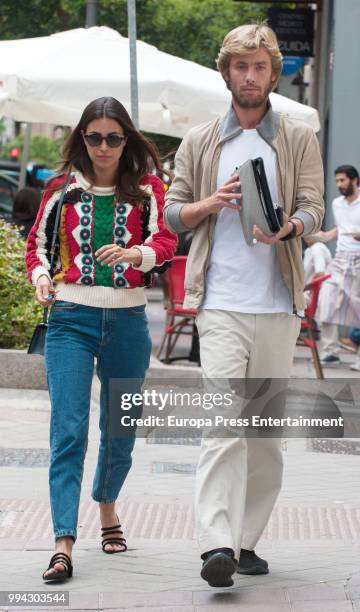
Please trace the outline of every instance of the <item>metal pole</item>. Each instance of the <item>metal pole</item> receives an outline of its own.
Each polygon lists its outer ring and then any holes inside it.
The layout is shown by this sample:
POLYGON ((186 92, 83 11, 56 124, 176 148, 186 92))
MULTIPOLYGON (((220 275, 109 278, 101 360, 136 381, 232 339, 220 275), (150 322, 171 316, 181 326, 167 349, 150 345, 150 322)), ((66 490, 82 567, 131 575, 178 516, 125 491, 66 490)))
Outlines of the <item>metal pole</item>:
POLYGON ((139 106, 138 91, 137 68, 136 40, 137 36, 136 29, 136 0, 128 0, 128 32, 130 55, 130 72, 131 94, 131 117, 136 128, 139 129, 139 106))
POLYGON ((25 187, 26 179, 26 170, 29 157, 29 150, 30 142, 32 127, 32 123, 26 123, 26 127, 25 131, 23 147, 21 158, 21 165, 19 181, 19 190, 25 187))
POLYGON ((315 105, 319 112, 321 125, 322 128, 319 134, 319 139, 322 152, 325 155, 326 137, 326 120, 328 112, 330 99, 329 92, 330 85, 329 70, 329 60, 331 32, 331 17, 332 13, 331 6, 332 0, 323 3, 322 10, 318 15, 318 30, 317 35, 318 41, 316 53, 316 60, 317 68, 315 77, 317 92, 315 105))
POLYGON ((97 24, 97 10, 98 4, 97 0, 86 0, 86 21, 85 26, 86 28, 96 26, 97 24))

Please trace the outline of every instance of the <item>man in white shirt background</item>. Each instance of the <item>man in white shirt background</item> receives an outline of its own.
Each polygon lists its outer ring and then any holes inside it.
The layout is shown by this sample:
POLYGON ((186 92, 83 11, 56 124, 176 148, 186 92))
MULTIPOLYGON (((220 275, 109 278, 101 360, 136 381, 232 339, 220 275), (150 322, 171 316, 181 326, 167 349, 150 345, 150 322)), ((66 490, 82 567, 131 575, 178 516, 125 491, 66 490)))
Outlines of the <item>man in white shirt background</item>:
POLYGON ((307 247, 304 253, 304 282, 306 286, 311 280, 326 274, 332 260, 332 256, 330 251, 324 243, 319 241, 321 237, 319 233, 303 237, 303 239, 307 246, 307 247))
MULTIPOLYGON (((325 241, 337 240, 335 257, 328 270, 331 276, 323 285, 320 292, 319 313, 319 319, 321 323, 322 343, 322 365, 331 366, 340 364, 338 334, 338 325, 360 328, 360 201, 359 174, 355 167, 350 165, 341 165, 335 171, 336 184, 341 195, 333 200, 332 206, 335 225, 331 230, 318 233, 325 241)), ((356 362, 350 366, 352 370, 360 371, 360 350, 358 349, 356 362)))

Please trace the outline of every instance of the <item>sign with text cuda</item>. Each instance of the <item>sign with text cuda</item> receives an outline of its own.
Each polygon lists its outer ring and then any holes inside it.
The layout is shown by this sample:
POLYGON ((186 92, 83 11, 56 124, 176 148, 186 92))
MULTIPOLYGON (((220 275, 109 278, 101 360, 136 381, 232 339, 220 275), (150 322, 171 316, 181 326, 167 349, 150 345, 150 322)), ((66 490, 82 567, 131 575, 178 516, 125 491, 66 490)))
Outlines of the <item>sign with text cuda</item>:
POLYGON ((269 24, 276 33, 281 51, 284 56, 313 57, 314 31, 314 11, 310 9, 293 10, 287 9, 270 8, 268 11, 269 24))

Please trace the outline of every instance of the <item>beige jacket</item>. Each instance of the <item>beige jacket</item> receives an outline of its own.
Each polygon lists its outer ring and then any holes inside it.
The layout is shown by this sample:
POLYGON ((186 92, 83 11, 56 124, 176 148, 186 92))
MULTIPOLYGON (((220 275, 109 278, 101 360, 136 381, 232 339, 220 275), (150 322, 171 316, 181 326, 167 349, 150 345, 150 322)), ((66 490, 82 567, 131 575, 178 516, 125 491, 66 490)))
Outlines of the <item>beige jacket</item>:
MULTIPOLYGON (((318 141, 312 129, 303 123, 275 113, 269 104, 269 109, 257 129, 260 135, 276 152, 277 162, 277 178, 279 201, 288 215, 302 220, 304 224, 304 234, 314 233, 320 229, 324 211, 323 193, 324 185, 323 168, 318 141)), ((223 118, 197 126, 189 131, 182 142, 175 159, 175 178, 167 194, 164 213, 165 223, 170 230, 178 233, 189 230, 180 219, 180 211, 184 204, 198 201, 208 197, 216 191, 218 170, 221 148, 226 141, 238 135, 242 130, 232 106, 223 118)), ((187 263, 185 283, 186 294, 185 307, 198 309, 201 305, 204 295, 207 271, 217 214, 211 214, 193 230, 193 237, 187 263)), ((294 312, 304 309, 303 286, 304 287, 301 238, 295 238, 288 241, 276 243, 282 276, 292 296, 294 312)))

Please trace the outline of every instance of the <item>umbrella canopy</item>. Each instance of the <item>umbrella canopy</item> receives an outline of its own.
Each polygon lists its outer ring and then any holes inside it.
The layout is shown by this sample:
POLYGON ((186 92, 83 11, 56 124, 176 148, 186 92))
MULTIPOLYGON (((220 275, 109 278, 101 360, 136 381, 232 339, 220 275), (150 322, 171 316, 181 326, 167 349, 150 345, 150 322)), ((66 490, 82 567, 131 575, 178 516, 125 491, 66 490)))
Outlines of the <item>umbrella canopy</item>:
MULTIPOLYGON (((80 28, 44 37, 0 42, 0 114, 25 122, 41 122, 64 125, 76 125, 84 108, 91 100, 103 96, 112 96, 120 100, 130 112, 130 69, 128 40, 109 27, 94 27, 85 29, 80 28)), ((165 53, 146 43, 137 41, 137 49, 140 129, 152 132, 182 137, 190 127, 224 114, 229 106, 230 96, 219 72, 165 53)), ((270 94, 274 109, 307 122, 317 131, 320 127, 317 110, 276 94, 270 94)))

